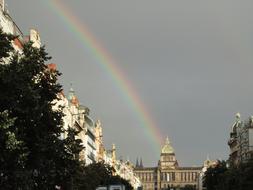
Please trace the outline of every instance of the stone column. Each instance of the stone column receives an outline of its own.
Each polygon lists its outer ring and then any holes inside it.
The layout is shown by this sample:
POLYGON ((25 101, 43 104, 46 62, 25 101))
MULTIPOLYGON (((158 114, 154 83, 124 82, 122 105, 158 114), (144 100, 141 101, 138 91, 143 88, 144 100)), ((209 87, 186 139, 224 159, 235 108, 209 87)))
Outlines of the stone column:
POLYGON ((161 188, 161 181, 160 177, 161 173, 159 167, 157 170, 157 190, 160 190, 161 188))

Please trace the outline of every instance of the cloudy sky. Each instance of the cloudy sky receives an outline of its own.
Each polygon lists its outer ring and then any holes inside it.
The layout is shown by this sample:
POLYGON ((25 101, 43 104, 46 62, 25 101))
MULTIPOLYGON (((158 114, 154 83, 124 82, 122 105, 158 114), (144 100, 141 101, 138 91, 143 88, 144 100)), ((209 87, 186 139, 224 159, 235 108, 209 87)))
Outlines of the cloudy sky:
MULTIPOLYGON (((253 94, 252 82, 253 62, 253 1, 249 0, 217 0, 211 1, 193 0, 189 1, 175 0, 168 1, 160 0, 131 0, 127 1, 109 0, 100 1, 96 0, 61 0, 83 24, 85 24, 98 41, 112 56, 134 87, 141 100, 145 104, 157 126, 164 137, 169 136, 175 151, 179 164, 184 166, 201 165, 208 154, 211 159, 227 159, 229 152, 227 144, 231 125, 234 121, 234 115, 240 111, 243 120, 253 114, 252 100, 253 94)), ((152 139, 145 136, 145 130, 140 125, 139 119, 108 74, 97 64, 94 55, 85 48, 80 40, 46 3, 51 0, 6 0, 10 14, 24 33, 28 33, 30 28, 34 28, 39 31, 43 43, 52 57, 52 62, 56 63, 58 68, 63 74, 60 80, 67 94, 71 82, 80 102, 90 108, 93 119, 100 119, 103 125, 104 139, 107 149, 114 143, 117 147, 117 155, 135 162, 136 157, 142 157, 145 166, 156 166, 159 156, 159 150, 153 150, 152 139)))

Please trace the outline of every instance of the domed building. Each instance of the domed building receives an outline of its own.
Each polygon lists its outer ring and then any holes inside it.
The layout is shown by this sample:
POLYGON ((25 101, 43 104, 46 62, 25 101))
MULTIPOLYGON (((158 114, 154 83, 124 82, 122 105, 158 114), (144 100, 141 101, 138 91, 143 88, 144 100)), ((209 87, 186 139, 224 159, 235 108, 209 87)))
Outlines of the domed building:
POLYGON ((188 185, 194 186, 197 190, 199 175, 201 171, 202 167, 180 167, 176 159, 175 153, 173 147, 172 147, 168 137, 167 137, 164 145, 161 150, 160 159, 156 167, 144 167, 141 159, 141 164, 139 164, 138 159, 135 169, 135 173, 141 180, 143 186, 143 190, 164 190, 171 189, 175 190, 188 185))

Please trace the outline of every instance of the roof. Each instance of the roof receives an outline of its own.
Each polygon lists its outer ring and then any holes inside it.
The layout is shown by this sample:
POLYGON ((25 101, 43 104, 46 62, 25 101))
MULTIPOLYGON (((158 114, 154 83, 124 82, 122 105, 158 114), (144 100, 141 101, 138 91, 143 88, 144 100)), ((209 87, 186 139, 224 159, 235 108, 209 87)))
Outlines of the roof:
POLYGON ((149 170, 151 172, 157 169, 157 167, 141 167, 143 168, 139 167, 135 167, 134 170, 135 171, 145 171, 149 172, 146 170, 149 170))
POLYGON ((200 170, 204 167, 178 167, 175 169, 180 170, 200 170))

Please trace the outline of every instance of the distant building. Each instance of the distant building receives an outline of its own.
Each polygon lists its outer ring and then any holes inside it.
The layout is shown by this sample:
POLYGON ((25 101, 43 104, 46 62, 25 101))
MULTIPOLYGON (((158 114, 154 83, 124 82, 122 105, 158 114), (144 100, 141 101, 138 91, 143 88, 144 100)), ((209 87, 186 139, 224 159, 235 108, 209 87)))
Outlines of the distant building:
POLYGON ((136 166, 134 170, 136 175, 140 178, 143 186, 143 190, 157 190, 174 189, 174 190, 187 185, 191 185, 197 188, 198 184, 199 173, 201 172, 202 167, 180 167, 176 159, 174 150, 170 143, 169 139, 167 138, 165 143, 161 151, 160 159, 158 163, 158 166, 154 167, 145 167, 140 164, 139 166, 136 166))
POLYGON ((228 143, 230 150, 229 160, 231 164, 236 165, 237 165, 242 162, 247 162, 248 160, 253 158, 253 117, 251 117, 248 121, 243 123, 241 120, 240 114, 238 112, 236 115, 236 120, 231 129, 230 136, 228 143))
POLYGON ((105 149, 103 143, 103 139, 102 126, 100 120, 97 120, 95 124, 95 137, 96 151, 97 157, 96 161, 99 162, 103 161, 104 159, 105 149))
POLYGON ((131 184, 134 189, 134 190, 138 190, 140 189, 142 185, 140 180, 138 176, 134 173, 134 168, 133 164, 129 161, 118 160, 116 157, 116 147, 114 143, 111 150, 106 150, 104 156, 104 163, 109 165, 114 168, 115 172, 114 171, 113 175, 117 175, 126 180, 131 184))

